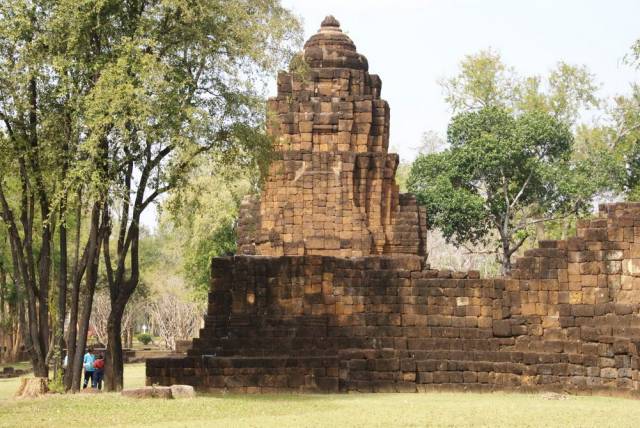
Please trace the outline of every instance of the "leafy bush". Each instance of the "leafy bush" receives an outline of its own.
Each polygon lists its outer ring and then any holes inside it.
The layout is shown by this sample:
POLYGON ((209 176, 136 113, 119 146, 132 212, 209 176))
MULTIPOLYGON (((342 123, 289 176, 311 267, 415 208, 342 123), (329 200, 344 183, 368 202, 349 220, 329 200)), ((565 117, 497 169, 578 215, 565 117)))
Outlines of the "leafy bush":
POLYGON ((146 333, 141 333, 137 335, 137 337, 138 341, 142 343, 143 345, 147 345, 152 342, 152 337, 150 334, 146 333))

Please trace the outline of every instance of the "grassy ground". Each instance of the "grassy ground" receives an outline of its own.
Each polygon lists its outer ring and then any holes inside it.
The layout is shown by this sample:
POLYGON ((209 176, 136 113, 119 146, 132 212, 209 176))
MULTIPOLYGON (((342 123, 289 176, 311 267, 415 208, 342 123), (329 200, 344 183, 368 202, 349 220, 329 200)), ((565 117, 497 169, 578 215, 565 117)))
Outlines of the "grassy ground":
MULTIPOLYGON (((597 397, 569 397, 565 400, 548 400, 542 395, 494 393, 490 394, 459 393, 389 394, 314 395, 248 395, 201 396, 192 400, 138 400, 124 398, 117 394, 53 396, 31 400, 15 400, 11 398, 18 384, 18 379, 0 380, 0 427, 70 427, 91 425, 108 426, 200 427, 210 426, 231 427, 245 426, 252 427, 387 427, 391 426, 422 427, 428 426, 453 427, 637 427, 640 419, 640 401, 597 397)), ((126 386, 132 387, 144 384, 144 365, 137 364, 126 366, 125 372, 126 386)))
POLYGON ((31 370, 31 366, 30 362, 26 361, 22 362, 10 363, 1 363, 0 366, 0 371, 6 367, 12 367, 16 369, 29 370, 31 370))
MULTIPOLYGON (((0 427, 3 427, 3 412, 6 412, 6 406, 12 402, 16 403, 13 397, 20 383, 20 378, 11 378, 7 379, 0 379, 0 427)), ((133 364, 125 366, 125 387, 131 388, 141 386, 143 386, 145 382, 144 364, 133 364)), ((17 368, 32 368, 28 363, 18 363, 11 365, 17 368)), ((64 398, 62 397, 50 397, 53 398, 64 398)))

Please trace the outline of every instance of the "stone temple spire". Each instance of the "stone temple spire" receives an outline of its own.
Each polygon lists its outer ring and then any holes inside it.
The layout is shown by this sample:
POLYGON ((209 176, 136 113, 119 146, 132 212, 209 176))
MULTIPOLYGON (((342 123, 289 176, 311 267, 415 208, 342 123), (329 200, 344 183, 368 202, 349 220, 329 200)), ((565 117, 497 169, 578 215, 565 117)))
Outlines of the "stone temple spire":
POLYGON ((340 24, 338 20, 332 15, 327 15, 321 24, 321 28, 325 28, 330 27, 340 28, 340 24))
POLYGON ((304 45, 304 57, 311 68, 345 68, 368 71, 368 62, 365 56, 361 55, 356 51, 356 47, 352 40, 340 30, 340 24, 337 19, 330 15, 323 20, 320 28, 317 33, 310 38, 304 45))
POLYGON ((304 46, 303 57, 309 68, 304 76, 294 72, 281 72, 278 76, 278 95, 267 102, 271 119, 267 130, 274 138, 277 152, 260 198, 248 198, 241 207, 238 231, 238 247, 240 254, 277 255, 329 255, 343 257, 353 257, 379 254, 424 256, 426 244, 426 213, 419 208, 413 195, 400 193, 394 178, 399 156, 388 153, 390 109, 388 103, 380 97, 381 81, 377 75, 369 73, 367 58, 358 52, 354 43, 341 29, 337 19, 328 15, 322 22, 319 31, 308 39, 304 46))

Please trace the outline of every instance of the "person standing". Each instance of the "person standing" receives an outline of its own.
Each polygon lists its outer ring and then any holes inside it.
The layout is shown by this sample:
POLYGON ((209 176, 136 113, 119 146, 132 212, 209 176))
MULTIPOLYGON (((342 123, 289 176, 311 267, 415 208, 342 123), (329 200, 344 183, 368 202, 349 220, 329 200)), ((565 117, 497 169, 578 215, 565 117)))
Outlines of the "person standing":
POLYGON ((101 391, 104 374, 104 357, 100 352, 96 358, 94 364, 93 387, 101 391))
POLYGON ((89 348, 87 352, 84 356, 83 362, 84 372, 84 376, 83 389, 86 389, 90 380, 91 382, 91 388, 95 387, 94 384, 94 377, 95 367, 94 369, 95 356, 92 348, 89 348))

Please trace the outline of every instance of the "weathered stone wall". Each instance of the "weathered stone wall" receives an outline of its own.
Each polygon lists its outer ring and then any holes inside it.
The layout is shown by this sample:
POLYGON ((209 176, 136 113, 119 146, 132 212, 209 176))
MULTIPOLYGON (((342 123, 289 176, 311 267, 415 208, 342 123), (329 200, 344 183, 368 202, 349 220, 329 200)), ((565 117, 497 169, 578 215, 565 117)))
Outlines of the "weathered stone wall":
POLYGON ((618 204, 601 207, 601 217, 578 224, 578 237, 565 241, 546 241, 518 261, 511 279, 481 279, 476 271, 464 273, 426 269, 420 256, 344 258, 314 256, 296 257, 235 257, 214 259, 212 289, 206 325, 186 358, 149 361, 147 367, 148 383, 187 383, 208 391, 220 388, 248 391, 272 391, 276 389, 335 391, 417 391, 433 388, 574 390, 580 392, 636 394, 640 389, 639 357, 640 333, 640 204, 618 204))
POLYGON ((566 241, 545 241, 517 261, 511 278, 481 279, 477 272, 434 271, 426 266, 426 214, 412 195, 400 195, 394 179, 399 157, 387 153, 389 138, 389 105, 380 98, 381 80, 368 72, 368 63, 331 16, 305 45, 304 58, 311 69, 301 75, 291 72, 278 75, 278 96, 268 102, 273 119, 268 130, 276 139, 276 155, 260 198, 244 200, 240 212, 238 244, 240 256, 213 259, 211 293, 205 325, 186 357, 147 360, 148 384, 190 384, 201 390, 227 389, 251 392, 282 390, 311 391, 414 391, 432 388, 503 389, 551 389, 632 394, 639 393, 640 301, 640 203, 602 206, 599 218, 579 223, 577 237, 566 241))

